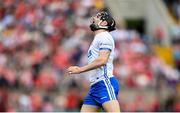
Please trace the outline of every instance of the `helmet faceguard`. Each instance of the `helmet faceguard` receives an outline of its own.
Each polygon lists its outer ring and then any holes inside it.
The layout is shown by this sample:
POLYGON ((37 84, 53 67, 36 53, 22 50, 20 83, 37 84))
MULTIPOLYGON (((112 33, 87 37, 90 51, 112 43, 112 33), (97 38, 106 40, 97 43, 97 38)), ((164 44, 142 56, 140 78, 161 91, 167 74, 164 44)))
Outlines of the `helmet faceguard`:
POLYGON ((98 21, 100 22, 96 24, 93 22, 90 26, 91 30, 94 31, 101 29, 105 29, 106 30, 111 31, 115 30, 115 24, 116 26, 115 21, 107 12, 103 11, 99 13, 95 16, 99 16, 101 21, 98 21), (108 22, 107 23, 107 25, 105 26, 101 26, 100 23, 104 21, 108 22))

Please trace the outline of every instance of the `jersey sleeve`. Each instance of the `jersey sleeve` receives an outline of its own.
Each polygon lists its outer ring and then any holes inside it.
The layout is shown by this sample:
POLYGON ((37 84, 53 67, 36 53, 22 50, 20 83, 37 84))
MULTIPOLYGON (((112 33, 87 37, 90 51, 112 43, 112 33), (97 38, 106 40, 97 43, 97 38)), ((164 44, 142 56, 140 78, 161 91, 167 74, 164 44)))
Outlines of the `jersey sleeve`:
POLYGON ((99 50, 107 50, 112 51, 113 47, 113 45, 112 41, 105 37, 104 38, 102 37, 100 38, 99 39, 99 44, 98 42, 99 46, 99 50))

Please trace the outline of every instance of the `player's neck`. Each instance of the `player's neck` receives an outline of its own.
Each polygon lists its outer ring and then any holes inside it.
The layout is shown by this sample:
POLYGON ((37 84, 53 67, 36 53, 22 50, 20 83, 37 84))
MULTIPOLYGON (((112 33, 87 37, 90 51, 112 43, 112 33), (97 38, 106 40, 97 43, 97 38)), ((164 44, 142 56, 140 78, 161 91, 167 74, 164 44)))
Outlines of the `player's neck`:
POLYGON ((99 30, 94 31, 95 35, 99 34, 100 33, 105 32, 107 31, 103 29, 99 29, 99 30))

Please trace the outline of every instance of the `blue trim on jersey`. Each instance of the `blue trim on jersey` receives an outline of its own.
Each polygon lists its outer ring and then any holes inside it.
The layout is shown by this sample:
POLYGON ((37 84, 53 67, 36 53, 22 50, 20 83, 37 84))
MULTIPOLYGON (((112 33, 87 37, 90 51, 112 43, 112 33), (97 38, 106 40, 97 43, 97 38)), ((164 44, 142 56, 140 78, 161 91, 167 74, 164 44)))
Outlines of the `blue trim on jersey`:
POLYGON ((104 65, 104 72, 105 80, 105 84, 108 86, 107 89, 108 87, 107 91, 109 89, 110 93, 109 97, 110 95, 112 99, 116 99, 115 94, 115 92, 113 90, 108 77, 107 74, 107 67, 108 66, 104 65))
POLYGON ((111 51, 111 49, 109 48, 101 48, 98 50, 107 50, 111 51))

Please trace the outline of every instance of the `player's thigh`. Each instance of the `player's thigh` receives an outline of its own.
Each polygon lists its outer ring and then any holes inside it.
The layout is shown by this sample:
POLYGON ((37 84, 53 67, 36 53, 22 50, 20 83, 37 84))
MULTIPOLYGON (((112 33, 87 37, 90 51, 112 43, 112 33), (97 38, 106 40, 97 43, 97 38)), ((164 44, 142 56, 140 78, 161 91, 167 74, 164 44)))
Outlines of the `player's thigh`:
POLYGON ((91 105, 89 105, 83 104, 81 108, 81 111, 79 112, 97 112, 99 108, 99 106, 91 105))
POLYGON ((111 100, 106 102, 105 102, 102 104, 103 108, 106 112, 120 112, 120 108, 119 103, 117 100, 111 100))

